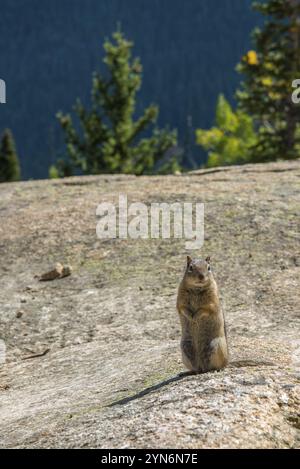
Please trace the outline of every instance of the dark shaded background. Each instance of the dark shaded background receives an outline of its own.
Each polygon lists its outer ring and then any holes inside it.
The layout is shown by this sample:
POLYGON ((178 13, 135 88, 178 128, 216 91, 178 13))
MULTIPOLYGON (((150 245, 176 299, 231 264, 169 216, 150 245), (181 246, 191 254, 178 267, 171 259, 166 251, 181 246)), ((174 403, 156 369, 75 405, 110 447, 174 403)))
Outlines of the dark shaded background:
MULTIPOLYGON (((106 36, 112 33, 120 22, 126 35, 135 42, 135 54, 139 56, 144 66, 144 81, 139 97, 138 111, 153 101, 160 105, 159 125, 178 128, 181 145, 194 138, 192 129, 187 127, 187 117, 192 116, 192 127, 206 127, 212 125, 216 98, 221 91, 232 101, 239 79, 234 69, 240 58, 250 47, 250 32, 258 22, 258 17, 250 10, 251 0, 40 0, 0 0, 0 77, 7 82, 7 105, 0 105, 0 133, 6 126, 12 129, 21 161, 23 178, 47 178, 49 165, 59 157, 64 150, 62 135, 55 117, 57 110, 69 111, 78 95, 88 104, 92 71, 100 68, 103 55, 102 44, 106 36)), ((206 156, 194 145, 186 159, 200 164, 206 156)))

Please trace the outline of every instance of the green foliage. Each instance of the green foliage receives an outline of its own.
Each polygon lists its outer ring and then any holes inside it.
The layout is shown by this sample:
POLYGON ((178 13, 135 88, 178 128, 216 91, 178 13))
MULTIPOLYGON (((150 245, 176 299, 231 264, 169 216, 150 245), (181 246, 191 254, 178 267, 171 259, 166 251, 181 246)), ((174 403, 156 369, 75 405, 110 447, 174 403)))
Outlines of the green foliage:
POLYGON ((51 165, 49 169, 49 178, 52 179, 56 179, 60 177, 59 174, 59 172, 56 166, 55 165, 51 165))
POLYGON ((208 152, 208 159, 207 166, 210 167, 222 165, 239 164, 245 163, 250 161, 252 156, 251 148, 256 144, 256 135, 253 126, 252 119, 248 115, 241 111, 234 112, 224 96, 220 95, 217 102, 216 113, 216 126, 208 130, 198 129, 196 132, 196 142, 208 152))
MULTIPOLYGON (((168 149, 174 147, 177 142, 177 135, 175 131, 159 130, 155 128, 150 137, 144 136, 146 131, 157 122, 158 112, 158 107, 154 105, 149 106, 140 118, 134 120, 136 104, 136 94, 140 90, 142 79, 142 67, 138 58, 132 59, 132 53, 133 43, 127 40, 119 30, 113 36, 113 41, 106 40, 104 44, 105 55, 104 62, 108 70, 108 77, 104 78, 100 73, 94 73, 91 97, 92 103, 90 111, 85 109, 79 99, 74 108, 79 120, 81 132, 77 131, 70 114, 58 113, 58 118, 65 135, 68 153, 72 167, 77 168, 87 174, 93 174, 109 172, 116 172, 142 174, 152 172, 154 167, 163 159, 168 149)), ((174 162, 171 162, 170 171, 174 162)))
POLYGON ((14 141, 13 136, 10 130, 6 129, 3 133, 1 140, 0 147, 0 182, 7 182, 16 181, 20 180, 21 174, 19 162, 14 141))
POLYGON ((59 178, 68 177, 73 175, 73 172, 72 167, 70 162, 65 160, 66 159, 59 159, 56 163, 56 165, 51 165, 48 172, 49 176, 50 179, 54 179, 59 178))
POLYGON ((259 132, 259 137, 255 151, 256 161, 266 161, 280 158, 285 159, 296 158, 300 156, 300 106, 292 102, 291 97, 293 91, 292 84, 293 80, 300 78, 300 4, 298 0, 268 0, 263 3, 254 3, 254 7, 267 18, 263 29, 254 31, 255 51, 251 51, 246 54, 238 66, 238 71, 244 75, 244 81, 241 88, 237 93, 240 109, 250 114, 254 119, 259 132))

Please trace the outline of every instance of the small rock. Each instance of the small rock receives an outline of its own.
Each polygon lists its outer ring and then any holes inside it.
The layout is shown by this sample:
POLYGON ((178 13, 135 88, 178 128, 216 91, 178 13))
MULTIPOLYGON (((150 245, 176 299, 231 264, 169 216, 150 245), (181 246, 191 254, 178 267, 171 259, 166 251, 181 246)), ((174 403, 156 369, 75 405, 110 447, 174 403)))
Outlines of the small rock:
POLYGON ((289 400, 289 398, 287 394, 286 393, 282 393, 279 397, 279 399, 280 403, 284 404, 288 404, 289 400))
POLYGON ((40 276, 36 276, 38 277, 40 281, 48 281, 53 280, 59 278, 63 278, 68 276, 71 275, 72 271, 72 266, 68 265, 63 266, 61 263, 57 263, 54 269, 48 272, 47 272, 40 276))
POLYGON ((0 385, 0 390, 3 391, 7 390, 11 387, 10 386, 9 384, 3 384, 5 385, 0 385))
POLYGON ((72 267, 69 265, 65 265, 67 266, 63 266, 62 272, 60 276, 60 278, 66 277, 71 275, 72 273, 72 267))
POLYGON ((63 268, 62 264, 58 263, 57 263, 54 269, 41 275, 39 279, 41 281, 48 281, 53 280, 62 276, 63 268))
POLYGON ((22 311, 18 311, 16 314, 16 318, 21 318, 23 316, 23 312, 22 311))

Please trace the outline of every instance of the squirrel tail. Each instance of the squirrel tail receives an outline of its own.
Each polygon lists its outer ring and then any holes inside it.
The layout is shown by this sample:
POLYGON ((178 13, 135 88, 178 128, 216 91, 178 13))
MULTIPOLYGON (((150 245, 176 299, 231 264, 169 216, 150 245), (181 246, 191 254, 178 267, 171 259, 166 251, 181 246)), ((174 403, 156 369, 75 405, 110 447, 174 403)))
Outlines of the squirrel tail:
POLYGON ((273 366, 276 364, 275 363, 268 361, 260 360, 256 360, 246 359, 244 360, 238 360, 230 362, 228 366, 231 367, 242 367, 261 366, 273 366))

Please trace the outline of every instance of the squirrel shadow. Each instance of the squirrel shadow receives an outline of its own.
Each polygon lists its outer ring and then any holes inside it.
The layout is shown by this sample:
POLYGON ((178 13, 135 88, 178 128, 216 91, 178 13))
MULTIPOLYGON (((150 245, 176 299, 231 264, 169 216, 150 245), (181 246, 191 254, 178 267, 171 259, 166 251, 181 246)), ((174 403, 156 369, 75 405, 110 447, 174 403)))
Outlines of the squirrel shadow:
POLYGON ((162 388, 163 387, 180 380, 184 379, 185 377, 192 376, 197 374, 199 374, 195 372, 191 372, 187 371, 188 372, 182 372, 166 380, 162 381, 143 390, 139 392, 134 395, 115 401, 108 405, 107 407, 112 407, 118 405, 124 405, 130 402, 143 397, 149 394, 162 388))

